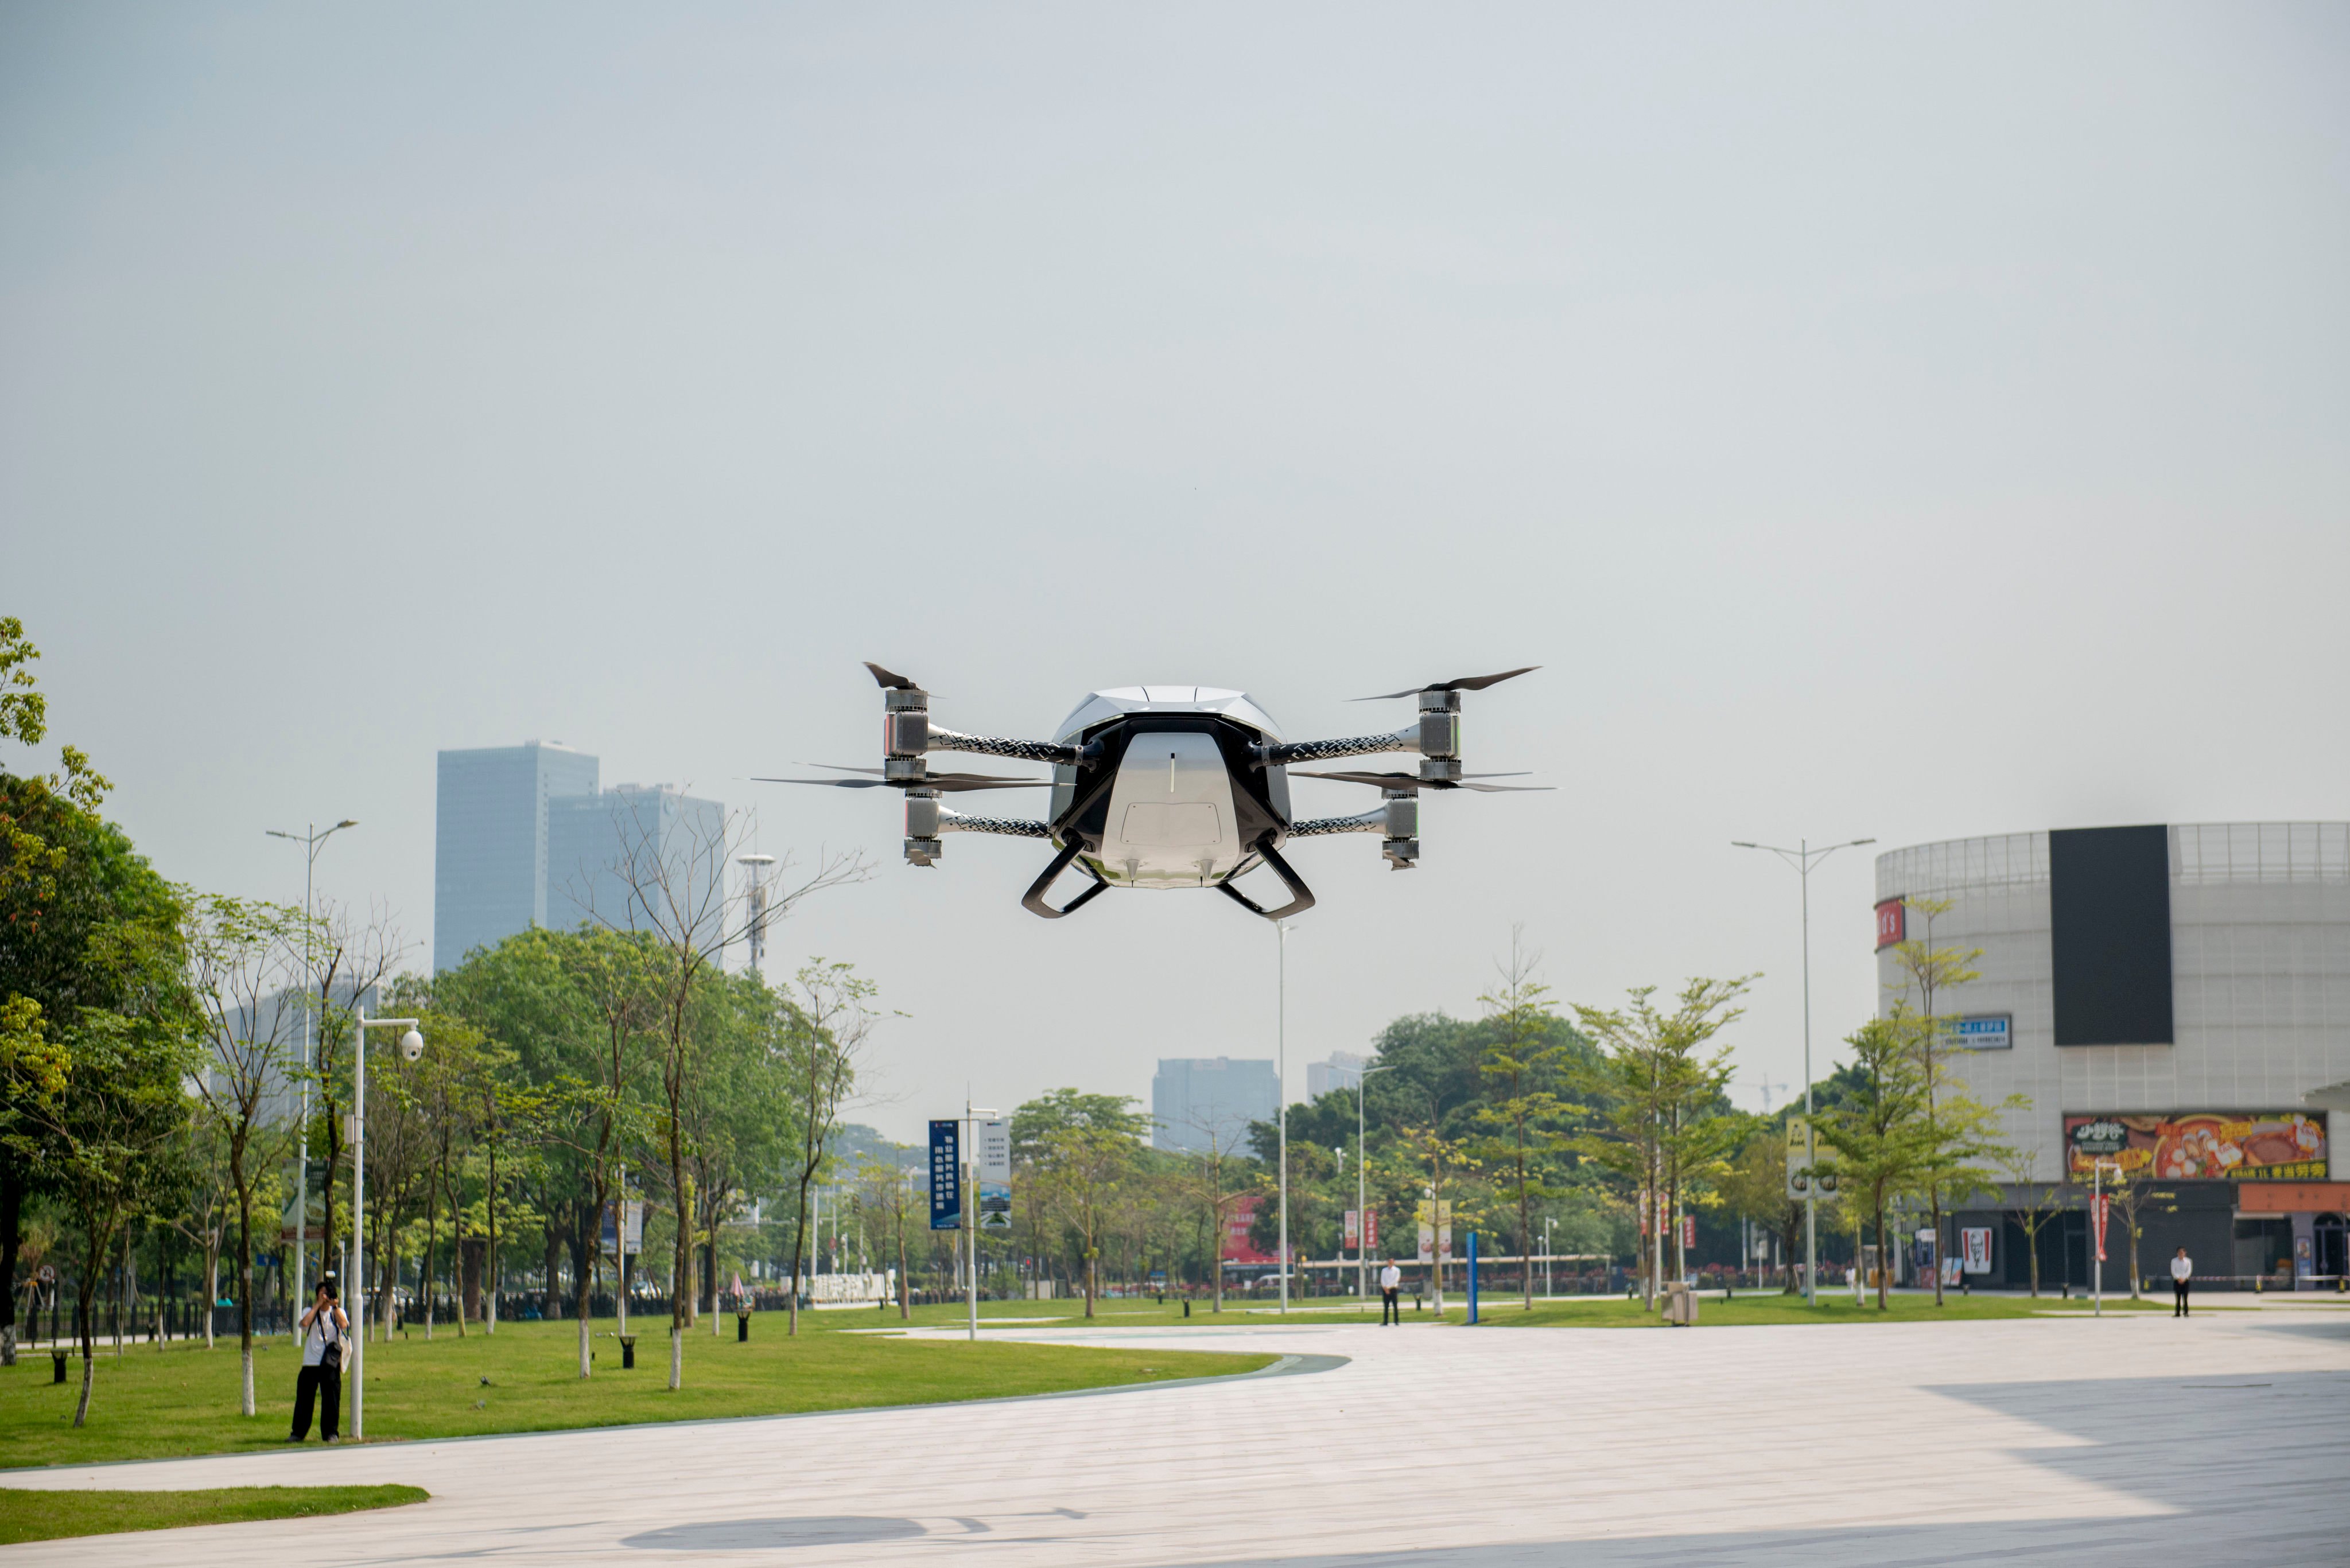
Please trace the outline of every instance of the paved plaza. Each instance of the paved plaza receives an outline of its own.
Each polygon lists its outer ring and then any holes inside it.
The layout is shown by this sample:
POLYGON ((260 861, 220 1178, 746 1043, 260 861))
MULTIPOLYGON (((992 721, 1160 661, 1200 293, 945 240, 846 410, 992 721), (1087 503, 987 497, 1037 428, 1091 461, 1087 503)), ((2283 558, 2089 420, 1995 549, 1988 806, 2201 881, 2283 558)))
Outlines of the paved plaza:
POLYGON ((1682 1332, 1246 1324, 1180 1332, 996 1330, 1063 1342, 1269 1350, 1290 1359, 1253 1378, 985 1404, 246 1456, 7 1475, 13 1484, 126 1487, 395 1481, 428 1487, 430 1503, 388 1512, 47 1542, 0 1549, 0 1564, 374 1564, 469 1559, 504 1563, 886 1564, 1289 1564, 1322 1568, 1514 1568, 1521 1564, 2123 1564, 2220 1556, 2276 1567, 2350 1563, 2350 1311, 2306 1308, 1913 1325, 1725 1328, 1682 1332))

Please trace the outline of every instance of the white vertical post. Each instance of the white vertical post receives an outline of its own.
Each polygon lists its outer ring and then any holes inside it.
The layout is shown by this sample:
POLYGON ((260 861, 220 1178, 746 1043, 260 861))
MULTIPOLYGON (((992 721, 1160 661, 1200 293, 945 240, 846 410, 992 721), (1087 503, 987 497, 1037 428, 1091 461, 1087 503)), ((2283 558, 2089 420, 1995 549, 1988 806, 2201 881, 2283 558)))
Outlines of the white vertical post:
POLYGON ((363 996, 355 996, 355 1085, 354 1106, 357 1130, 354 1138, 353 1220, 353 1267, 346 1276, 346 1291, 356 1298, 363 1333, 348 1343, 352 1356, 351 1435, 354 1441, 363 1440, 363 1417, 365 1334, 365 1295, 359 1276, 365 1264, 364 1158, 366 1097, 367 1023, 363 996))
POLYGON ((977 1167, 971 1144, 975 1125, 972 1105, 967 1096, 965 1118, 962 1127, 962 1147, 958 1150, 958 1160, 962 1169, 960 1220, 965 1234, 966 1253, 967 1339, 975 1344, 977 1314, 976 1270, 976 1214, 972 1190, 977 1167))
POLYGON ((1278 962, 1277 972, 1277 1044, 1276 1106, 1278 1132, 1279 1190, 1279 1311, 1285 1315, 1289 1303, 1289 1286, 1288 1176, 1286 1156, 1285 1009, 1285 945, 1288 928, 1286 921, 1276 921, 1278 962))

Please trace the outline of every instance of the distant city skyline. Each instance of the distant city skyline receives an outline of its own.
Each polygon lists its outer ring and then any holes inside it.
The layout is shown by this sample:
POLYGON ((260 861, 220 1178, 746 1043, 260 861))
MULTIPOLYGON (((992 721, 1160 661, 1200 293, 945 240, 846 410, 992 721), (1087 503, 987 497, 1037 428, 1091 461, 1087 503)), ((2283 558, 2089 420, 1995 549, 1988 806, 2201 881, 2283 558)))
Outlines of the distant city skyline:
POLYGON ((536 926, 568 929, 588 920, 626 929, 657 929, 668 912, 646 907, 623 868, 647 845, 668 876, 686 880, 727 875, 723 804, 690 795, 675 785, 626 784, 600 790, 598 757, 558 743, 532 741, 515 746, 442 750, 437 757, 433 970, 452 968, 472 951, 536 926))
POLYGON ((1214 1148, 1248 1153, 1247 1133, 1250 1124, 1274 1118, 1281 1100, 1274 1060, 1217 1057, 1160 1059, 1151 1085, 1152 1147, 1168 1151, 1196 1152, 1214 1148))

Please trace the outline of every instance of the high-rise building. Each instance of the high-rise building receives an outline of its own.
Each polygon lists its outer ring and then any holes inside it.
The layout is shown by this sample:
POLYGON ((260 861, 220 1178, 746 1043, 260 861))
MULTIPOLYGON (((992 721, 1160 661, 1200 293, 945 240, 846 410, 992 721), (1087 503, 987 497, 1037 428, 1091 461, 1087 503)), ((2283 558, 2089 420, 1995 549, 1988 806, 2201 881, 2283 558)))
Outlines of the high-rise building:
POLYGON ((598 759, 560 745, 533 741, 518 746, 446 751, 438 753, 433 969, 452 968, 470 951, 532 926, 548 924, 548 814, 551 801, 597 795, 598 759))
POLYGON ((457 965, 471 951, 535 926, 569 929, 589 920, 625 928, 650 929, 669 923, 672 910, 652 909, 631 888, 662 878, 679 897, 658 901, 692 907, 689 918, 717 919, 721 905, 712 895, 724 873, 724 807, 670 786, 625 784, 599 792, 598 758, 553 743, 532 742, 520 746, 441 752, 438 763, 433 961, 435 971, 457 965))
POLYGON ((1317 1099, 1326 1094, 1339 1091, 1352 1092, 1361 1081, 1363 1070, 1370 1059, 1364 1054, 1335 1049, 1326 1060, 1308 1064, 1308 1100, 1317 1099))
POLYGON ((543 923, 567 929, 587 922, 633 929, 667 929, 679 919, 712 922, 723 915, 723 877, 726 872, 724 808, 718 803, 687 795, 674 786, 629 784, 591 796, 555 801, 548 811, 546 916, 543 923))
POLYGON ((1160 1059, 1152 1083, 1153 1147, 1167 1151, 1201 1151, 1215 1146, 1228 1150, 1244 1145, 1249 1124, 1275 1118, 1280 1094, 1275 1064, 1272 1060, 1219 1058, 1160 1059))

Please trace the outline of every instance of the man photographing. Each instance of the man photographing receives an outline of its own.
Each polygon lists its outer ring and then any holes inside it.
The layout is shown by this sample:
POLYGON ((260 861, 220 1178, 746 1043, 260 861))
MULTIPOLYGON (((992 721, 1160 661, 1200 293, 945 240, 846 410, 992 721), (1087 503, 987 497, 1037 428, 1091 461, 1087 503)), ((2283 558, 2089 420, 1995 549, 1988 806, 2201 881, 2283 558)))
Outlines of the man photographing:
POLYGON ((299 1372, 290 1442, 305 1441, 311 1427, 314 1397, 321 1406, 319 1424, 324 1443, 334 1444, 338 1440, 341 1372, 347 1354, 348 1323, 338 1302, 338 1288, 331 1275, 318 1282, 314 1304, 299 1319, 304 1334, 303 1362, 299 1372))

